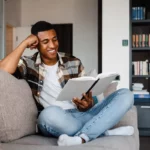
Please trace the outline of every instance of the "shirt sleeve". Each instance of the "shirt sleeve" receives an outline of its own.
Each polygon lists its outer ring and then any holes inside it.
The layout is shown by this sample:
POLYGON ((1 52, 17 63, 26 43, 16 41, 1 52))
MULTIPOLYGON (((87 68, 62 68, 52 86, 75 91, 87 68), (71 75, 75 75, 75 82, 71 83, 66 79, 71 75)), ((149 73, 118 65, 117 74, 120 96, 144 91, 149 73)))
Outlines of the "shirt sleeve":
POLYGON ((79 77, 85 76, 85 72, 84 67, 81 61, 80 62, 78 70, 79 73, 78 76, 79 77))
POLYGON ((27 72, 27 66, 26 59, 23 57, 21 57, 18 64, 17 68, 14 74, 13 75, 18 78, 20 79, 25 78, 26 78, 27 72))

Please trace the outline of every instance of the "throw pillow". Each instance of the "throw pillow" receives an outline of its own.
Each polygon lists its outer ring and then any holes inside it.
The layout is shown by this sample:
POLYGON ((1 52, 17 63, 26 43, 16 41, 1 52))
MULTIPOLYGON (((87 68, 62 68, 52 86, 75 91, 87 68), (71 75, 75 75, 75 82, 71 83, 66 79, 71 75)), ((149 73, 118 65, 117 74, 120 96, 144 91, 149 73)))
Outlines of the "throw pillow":
POLYGON ((111 94, 117 90, 118 82, 114 81, 115 82, 112 82, 104 92, 104 94, 103 92, 104 98, 111 94))
POLYGON ((101 94, 97 96, 98 100, 98 101, 102 101, 103 99, 111 94, 117 90, 117 88, 118 82, 115 81, 111 83, 105 91, 101 94))
POLYGON ((31 90, 26 82, 26 81, 17 79, 10 74, 2 70, 0 70, 0 142, 8 142, 22 137, 27 135, 34 134, 36 129, 36 123, 37 113, 38 113, 36 105, 34 99, 33 99, 31 90))

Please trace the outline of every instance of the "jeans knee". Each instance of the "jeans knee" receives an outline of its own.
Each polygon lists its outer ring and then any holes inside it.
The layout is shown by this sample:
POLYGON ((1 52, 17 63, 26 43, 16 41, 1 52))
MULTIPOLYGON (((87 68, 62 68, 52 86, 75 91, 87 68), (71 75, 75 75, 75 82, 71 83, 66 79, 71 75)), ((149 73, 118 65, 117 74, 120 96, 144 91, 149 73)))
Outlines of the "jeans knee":
POLYGON ((128 107, 131 108, 133 106, 134 102, 134 98, 133 94, 130 90, 126 88, 123 88, 118 90, 119 94, 121 94, 123 97, 124 98, 119 100, 123 100, 123 105, 128 107))
POLYGON ((61 114, 62 109, 60 107, 56 106, 52 106, 45 108, 40 114, 38 118, 38 124, 45 125, 55 124, 56 121, 59 117, 60 112, 61 114))

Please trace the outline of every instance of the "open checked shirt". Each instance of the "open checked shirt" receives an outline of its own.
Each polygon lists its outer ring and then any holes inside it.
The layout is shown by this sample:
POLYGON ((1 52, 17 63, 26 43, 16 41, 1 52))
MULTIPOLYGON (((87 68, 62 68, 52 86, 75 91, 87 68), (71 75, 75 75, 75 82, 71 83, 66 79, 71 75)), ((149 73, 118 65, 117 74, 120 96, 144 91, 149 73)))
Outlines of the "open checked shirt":
MULTIPOLYGON (((41 91, 43 87, 44 80, 46 72, 44 65, 41 59, 39 51, 32 56, 22 56, 18 64, 18 67, 14 75, 18 78, 25 79, 28 83, 32 91, 34 97, 36 101, 38 106, 39 106, 40 102, 39 99, 41 91)), ((58 68, 57 73, 59 82, 62 88, 64 87, 64 86, 70 78, 74 78, 83 76, 85 74, 83 64, 82 66, 81 60, 73 56, 70 56, 64 53, 58 53, 57 58, 58 56, 58 68)))

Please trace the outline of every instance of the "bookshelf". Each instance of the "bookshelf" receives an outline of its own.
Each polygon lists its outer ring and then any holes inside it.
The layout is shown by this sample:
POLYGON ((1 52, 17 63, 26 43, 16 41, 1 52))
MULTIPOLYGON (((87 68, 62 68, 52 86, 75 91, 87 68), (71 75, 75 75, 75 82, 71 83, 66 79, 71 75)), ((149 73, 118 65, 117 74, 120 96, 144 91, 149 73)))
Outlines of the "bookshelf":
MULTIPOLYGON (((132 87, 133 83, 141 83, 144 85, 144 89, 148 89, 147 90, 150 94, 150 0, 130 0, 130 89, 133 90, 132 87)), ((139 132, 141 136, 150 136, 150 116, 149 118, 150 112, 150 97, 148 98, 136 98, 134 99, 135 103, 134 104, 136 105, 138 113, 138 122, 139 132)))
POLYGON ((150 51, 150 48, 149 47, 145 47, 143 48, 131 48, 133 52, 134 51, 138 51, 145 50, 150 51))
POLYGON ((132 79, 133 77, 137 78, 135 77, 140 78, 150 78, 150 75, 132 75, 132 79))
POLYGON ((144 25, 150 24, 150 19, 145 19, 147 20, 133 20, 131 21, 133 25, 137 25, 135 24, 139 25, 143 25, 146 24, 144 25))

